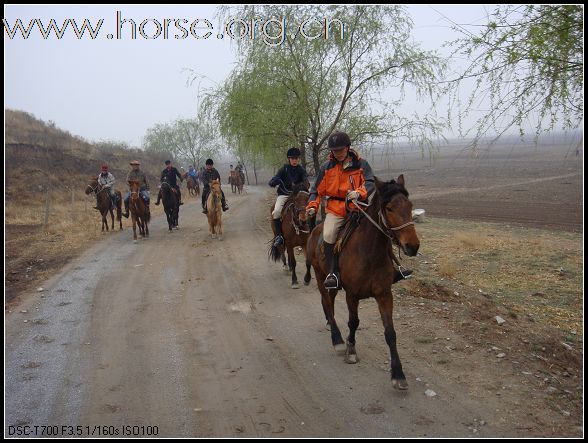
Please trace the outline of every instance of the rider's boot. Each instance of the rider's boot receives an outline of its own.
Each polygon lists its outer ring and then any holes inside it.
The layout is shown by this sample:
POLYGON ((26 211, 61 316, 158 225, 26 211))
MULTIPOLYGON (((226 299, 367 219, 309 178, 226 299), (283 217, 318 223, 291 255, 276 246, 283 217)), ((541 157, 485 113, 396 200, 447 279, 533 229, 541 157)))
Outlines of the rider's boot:
POLYGON ((329 272, 324 282, 324 286, 328 289, 338 289, 340 284, 340 278, 336 258, 334 254, 334 245, 323 241, 325 257, 327 265, 329 272))
POLYGON ((413 272, 413 270, 406 268, 403 267, 401 270, 395 269, 395 274, 394 278, 393 283, 406 279, 408 279, 413 272))
POLYGON ((125 218, 128 218, 129 216, 129 207, 128 209, 129 204, 127 200, 124 200, 124 204, 125 210, 122 214, 125 218))
POLYGON ((161 196, 161 191, 159 191, 156 203, 155 204, 155 205, 159 205, 160 204, 161 196))
POLYGON ((282 230, 282 222, 280 218, 276 219, 273 219, 273 222, 276 234, 274 240, 273 247, 277 247, 283 244, 284 240, 282 230))

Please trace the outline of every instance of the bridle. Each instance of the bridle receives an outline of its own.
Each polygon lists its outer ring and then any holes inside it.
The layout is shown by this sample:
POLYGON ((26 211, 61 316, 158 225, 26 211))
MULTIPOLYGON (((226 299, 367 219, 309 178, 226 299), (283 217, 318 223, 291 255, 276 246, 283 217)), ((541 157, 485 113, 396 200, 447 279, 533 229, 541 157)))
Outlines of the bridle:
MULTIPOLYGON (((300 213, 305 212, 306 210, 306 206, 300 207, 296 207, 294 201, 292 201, 285 207, 284 214, 291 210, 292 212, 292 218, 291 223, 296 232, 296 235, 300 235, 301 232, 307 234, 311 232, 308 226, 308 222, 304 222, 304 225, 296 223, 298 222, 300 213), (303 228, 305 225, 306 229, 303 228)), ((298 193, 306 194, 308 196, 310 192, 304 191, 298 191, 298 193)))
MULTIPOLYGON (((395 244, 398 246, 400 256, 400 243, 398 238, 396 232, 401 230, 409 226, 414 225, 413 221, 408 222, 398 226, 392 227, 389 226, 383 213, 382 212, 382 207, 379 208, 378 213, 378 221, 376 221, 365 211, 360 206, 369 207, 371 203, 363 203, 354 199, 348 201, 354 204, 357 208, 368 220, 371 223, 383 234, 395 244)), ((406 269, 401 264, 392 250, 392 258, 399 268, 400 273, 404 276, 402 272, 402 268, 406 269)))

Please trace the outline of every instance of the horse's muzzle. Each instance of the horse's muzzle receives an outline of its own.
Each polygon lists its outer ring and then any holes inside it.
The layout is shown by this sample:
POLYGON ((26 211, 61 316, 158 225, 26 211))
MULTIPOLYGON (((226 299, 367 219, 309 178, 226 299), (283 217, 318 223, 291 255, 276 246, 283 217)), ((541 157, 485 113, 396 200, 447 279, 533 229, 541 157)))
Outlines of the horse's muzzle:
POLYGON ((407 245, 409 244, 402 245, 403 252, 408 256, 416 256, 418 252, 420 246, 421 245, 417 243, 416 245, 407 245))

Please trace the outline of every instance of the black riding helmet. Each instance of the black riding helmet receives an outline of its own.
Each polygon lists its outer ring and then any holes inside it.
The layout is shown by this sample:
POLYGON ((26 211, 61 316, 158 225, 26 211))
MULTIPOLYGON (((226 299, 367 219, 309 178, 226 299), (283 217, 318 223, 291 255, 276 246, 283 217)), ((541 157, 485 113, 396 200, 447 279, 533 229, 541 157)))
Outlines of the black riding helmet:
POLYGON ((300 149, 296 148, 290 148, 287 152, 287 157, 290 158, 297 158, 301 157, 301 153, 300 149))
POLYGON ((349 137, 346 133, 342 132, 335 132, 329 136, 328 142, 328 146, 329 150, 340 150, 351 145, 351 141, 349 137))
POLYGON ((207 165, 213 165, 214 163, 212 159, 207 159, 205 163, 207 165))

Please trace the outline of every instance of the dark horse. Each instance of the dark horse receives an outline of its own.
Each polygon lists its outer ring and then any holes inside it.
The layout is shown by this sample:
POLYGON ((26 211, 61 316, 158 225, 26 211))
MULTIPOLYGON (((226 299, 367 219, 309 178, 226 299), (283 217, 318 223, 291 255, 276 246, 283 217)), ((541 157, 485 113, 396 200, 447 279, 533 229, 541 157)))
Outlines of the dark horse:
MULTIPOLYGON (((294 290, 299 288, 296 272, 296 261, 294 252, 294 248, 298 246, 302 247, 305 255, 307 242, 310 232, 312 229, 306 215, 306 205, 309 198, 308 187, 303 185, 295 185, 291 194, 286 201, 282 210, 281 215, 284 244, 275 248, 273 244, 273 239, 268 253, 271 259, 277 262, 281 259, 285 268, 292 272, 292 281, 291 286, 294 290), (286 265, 285 251, 287 251, 288 259, 288 265, 286 265)), ((272 223, 272 229, 276 235, 274 224, 272 223)))
POLYGON ((173 228, 178 228, 179 212, 179 201, 176 190, 168 183, 164 180, 161 185, 161 194, 165 213, 167 218, 169 230, 171 232, 173 228))
POLYGON ((112 202, 108 189, 101 186, 96 177, 92 177, 86 188, 85 193, 88 195, 93 192, 95 193, 97 202, 96 205, 100 212, 102 217, 102 232, 103 230, 109 231, 107 219, 108 212, 110 212, 112 230, 114 230, 114 209, 117 209, 117 219, 120 224, 120 230, 123 230, 121 213, 122 215, 121 205, 122 199, 120 191, 115 191, 117 199, 116 204, 112 202))
POLYGON ((140 235, 144 238, 149 236, 148 224, 150 220, 150 213, 147 209, 147 207, 140 195, 140 185, 138 181, 134 180, 129 180, 128 182, 131 194, 129 204, 129 209, 131 214, 133 227, 133 236, 134 242, 137 242, 137 238, 136 227, 139 226, 140 235))
POLYGON ((347 242, 339 256, 339 266, 342 286, 346 293, 346 298, 349 314, 349 336, 345 345, 334 317, 334 302, 337 291, 326 289, 323 283, 328 272, 322 245, 322 224, 314 229, 308 240, 307 253, 307 272, 304 278, 306 285, 310 280, 310 264, 314 268, 318 286, 322 297, 322 305, 327 320, 330 326, 332 343, 338 353, 345 352, 345 362, 354 364, 358 361, 355 349, 355 334, 359 324, 358 309, 359 300, 371 297, 376 299, 384 326, 384 335, 390 351, 391 367, 391 377, 394 388, 407 390, 408 386, 397 351, 396 334, 393 324, 393 300, 391 285, 399 279, 399 271, 394 265, 399 263, 393 251, 393 244, 399 245, 407 256, 416 256, 420 244, 412 220, 412 204, 408 198, 403 175, 399 175, 397 181, 381 182, 376 178, 376 190, 371 203, 365 211, 371 220, 362 214, 360 223, 347 242))

